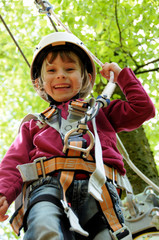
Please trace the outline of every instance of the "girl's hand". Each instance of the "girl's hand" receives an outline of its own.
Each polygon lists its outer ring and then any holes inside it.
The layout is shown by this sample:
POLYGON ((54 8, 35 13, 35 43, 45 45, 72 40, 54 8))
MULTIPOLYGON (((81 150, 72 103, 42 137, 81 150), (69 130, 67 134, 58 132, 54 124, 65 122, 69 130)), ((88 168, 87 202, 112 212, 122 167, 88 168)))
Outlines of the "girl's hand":
POLYGON ((9 216, 7 215, 5 215, 8 209, 9 205, 6 199, 6 197, 0 194, 0 222, 2 222, 6 220, 9 216))
POLYGON ((106 63, 102 66, 102 70, 100 72, 103 77, 109 80, 110 78, 110 71, 113 71, 114 73, 114 82, 117 82, 118 76, 122 69, 117 65, 119 64, 112 62, 114 63, 106 63))

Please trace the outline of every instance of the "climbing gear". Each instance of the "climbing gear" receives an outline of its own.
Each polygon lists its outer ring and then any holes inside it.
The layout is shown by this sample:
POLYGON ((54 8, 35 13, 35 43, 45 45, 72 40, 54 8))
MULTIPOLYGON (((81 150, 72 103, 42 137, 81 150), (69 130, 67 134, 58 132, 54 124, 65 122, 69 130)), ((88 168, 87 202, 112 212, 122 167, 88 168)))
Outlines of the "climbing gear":
MULTIPOLYGON (((110 226, 112 236, 115 236, 120 233, 120 229, 125 235, 130 237, 130 232, 125 230, 125 227, 120 223, 116 214, 113 208, 113 204, 106 187, 103 187, 106 181, 112 181, 115 185, 119 186, 125 177, 119 175, 116 170, 103 164, 102 153, 100 150, 100 143, 95 122, 95 118, 101 106, 107 106, 109 100, 104 96, 99 96, 96 102, 92 99, 80 103, 79 100, 71 101, 69 107, 69 113, 68 120, 61 119, 61 125, 59 126, 58 109, 53 106, 49 107, 38 116, 39 120, 46 123, 59 131, 64 143, 64 151, 67 155, 64 157, 54 157, 49 159, 43 158, 37 159, 32 163, 17 166, 18 167, 24 182, 29 183, 36 180, 40 177, 45 177, 48 175, 52 174, 56 171, 61 172, 60 179, 60 183, 62 187, 63 197, 61 202, 65 212, 70 221, 71 229, 87 237, 88 233, 84 230, 83 230, 79 224, 78 219, 74 214, 70 206, 68 205, 66 197, 66 192, 73 180, 75 172, 78 171, 86 172, 86 174, 90 176, 88 188, 89 193, 97 200, 101 202, 101 207, 110 226), (87 133, 90 137, 90 146, 86 147, 82 136, 87 133), (94 137, 92 135, 87 126, 87 122, 91 120, 93 121, 94 137), (95 136, 95 162, 89 153, 94 144, 94 138, 95 136), (113 219, 114 225, 113 227, 112 219, 113 219)), ((21 227, 18 222, 23 223, 19 219, 19 215, 18 212, 14 219, 12 219, 11 223, 14 230, 18 234, 21 227)), ((19 210, 21 214, 23 209, 24 202, 19 210)), ((127 190, 131 192, 131 187, 126 186, 127 190)))
MULTIPOLYGON (((40 158, 35 160, 34 162, 29 164, 19 165, 18 168, 20 171, 24 183, 26 183, 26 184, 36 180, 40 177, 44 177, 44 178, 49 175, 54 173, 56 171, 61 171, 60 182, 62 186, 63 192, 63 200, 61 201, 65 211, 68 216, 71 220, 72 224, 76 218, 73 213, 70 207, 68 206, 66 198, 66 192, 68 188, 72 182, 73 181, 74 173, 75 172, 80 170, 86 172, 87 174, 91 174, 94 171, 95 167, 95 163, 92 157, 90 156, 88 157, 86 162, 83 158, 77 157, 67 156, 65 157, 57 157, 48 159, 44 158, 40 158), (62 172, 63 168, 65 171, 62 172), (71 219, 73 218, 74 220, 71 219)), ((117 185, 118 183, 118 176, 120 179, 120 177, 116 170, 106 165, 104 165, 105 173, 107 177, 107 179, 116 182, 117 185)), ((109 197, 109 203, 108 200, 108 196, 103 193, 104 199, 103 205, 100 207, 104 206, 105 207, 104 212, 109 215, 107 217, 108 219, 110 214, 114 221, 115 217, 115 211, 113 214, 112 204, 109 197), (107 207, 108 203, 111 204, 111 215, 108 208, 107 207)), ((21 216, 20 217, 18 213, 11 223, 14 230, 18 235, 19 233, 19 228, 21 228, 18 223, 22 224, 22 220, 19 219, 22 217, 23 219, 23 216, 21 216)), ((84 232, 82 231, 77 229, 73 224, 72 229, 82 234, 84 232)), ((20 215, 24 214, 24 209, 21 205, 20 211, 20 215)))
POLYGON ((52 8, 51 3, 50 5, 47 1, 47 11, 46 8, 46 2, 44 1, 39 0, 35 0, 34 2, 39 10, 39 13, 46 13, 46 14, 50 21, 55 31, 58 32, 58 28, 57 30, 56 26, 53 21, 51 17, 50 18, 50 13, 48 11, 51 6, 52 8), (39 5, 41 5, 42 9, 41 9, 39 5))
MULTIPOLYGON (((92 87, 93 87, 95 80, 96 73, 95 69, 95 65, 93 60, 82 41, 72 34, 64 32, 55 32, 46 36, 41 40, 34 53, 33 60, 31 66, 31 78, 36 91, 38 90, 38 86, 36 83, 36 79, 40 77, 41 72, 41 68, 43 60, 44 60, 50 51, 65 50, 69 50, 75 52, 76 54, 82 61, 86 67, 86 68, 89 74, 90 72, 92 76, 91 83, 92 87)), ((47 98, 40 95, 44 100, 49 101, 46 99, 47 98)))
MULTIPOLYGON (((155 231, 155 236, 157 236, 156 239, 157 240, 159 237, 159 197, 154 192, 153 188, 148 186, 143 192, 137 195, 127 194, 126 198, 122 201, 122 211, 124 215, 125 220, 125 224, 128 226, 132 233, 134 237, 136 237, 144 233, 145 232, 146 233, 155 231)), ((148 239, 150 238, 146 238, 146 234, 144 239, 148 239)))

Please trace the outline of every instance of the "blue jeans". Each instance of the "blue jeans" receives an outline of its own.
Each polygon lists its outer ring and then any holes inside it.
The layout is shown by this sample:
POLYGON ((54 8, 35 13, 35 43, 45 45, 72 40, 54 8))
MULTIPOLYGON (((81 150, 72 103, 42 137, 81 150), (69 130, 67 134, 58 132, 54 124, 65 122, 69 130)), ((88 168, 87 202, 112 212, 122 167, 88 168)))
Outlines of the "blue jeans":
MULTIPOLYGON (((67 217, 63 210, 63 209, 52 203, 47 201, 41 201, 43 202, 36 203, 31 209, 27 218, 27 230, 24 236, 23 240, 65 240, 86 239, 81 236, 70 231, 67 217)), ((73 184, 70 187, 67 192, 67 201, 71 203, 71 207, 78 217, 80 222, 81 226, 85 226, 85 225, 99 210, 96 200, 88 193, 88 179, 86 180, 74 180, 73 184)), ((43 180, 39 185, 39 181, 37 184, 31 193, 29 201, 31 203, 34 199, 43 194, 50 194, 54 196, 59 199, 61 199, 61 195, 60 188, 58 181, 56 177, 47 177, 47 180, 43 179, 43 180)), ((123 223, 123 216, 120 209, 118 196, 115 188, 112 183, 107 183, 111 186, 109 187, 115 202, 115 206, 121 220, 123 223)), ((92 240, 112 240, 110 235, 106 224, 105 229, 98 233, 92 240)))

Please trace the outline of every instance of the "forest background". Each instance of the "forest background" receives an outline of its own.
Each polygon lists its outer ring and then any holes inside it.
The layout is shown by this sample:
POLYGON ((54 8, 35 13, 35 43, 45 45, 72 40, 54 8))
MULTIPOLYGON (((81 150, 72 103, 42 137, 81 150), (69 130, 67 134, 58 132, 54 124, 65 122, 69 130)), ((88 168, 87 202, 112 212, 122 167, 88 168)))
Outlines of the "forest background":
MULTIPOLYGON (((80 38, 92 53, 103 62, 117 62, 121 68, 130 67, 135 73, 142 83, 156 107, 156 116, 138 129, 130 133, 124 132, 119 135, 127 150, 132 160, 139 169, 154 182, 158 184, 159 158, 159 144, 158 140, 159 124, 159 115, 158 111, 159 107, 159 10, 159 0, 64 0, 50 1, 56 14, 61 20, 76 36, 80 38)), ((1 119, 0 124, 0 159, 2 159, 5 153, 17 134, 19 125, 21 120, 26 114, 31 113, 41 112, 47 107, 47 103, 40 99, 35 92, 31 83, 30 78, 29 68, 8 33, 0 19, 0 115, 1 119)), ((47 16, 39 14, 33 0, 0 0, 0 13, 20 46, 29 63, 31 63, 34 50, 40 39, 54 30, 47 16)), ((127 172, 135 193, 142 192, 146 185, 126 164, 127 172)), ((97 64, 97 76, 93 94, 96 98, 108 82, 99 74, 100 68, 97 64)), ((0 239, 15 239, 8 222, 0 223, 0 239)), ((115 92, 111 99, 125 99, 117 87, 115 92)), ((14 211, 12 206, 9 215, 14 211)), ((59 26, 58 31, 64 31, 59 26)))

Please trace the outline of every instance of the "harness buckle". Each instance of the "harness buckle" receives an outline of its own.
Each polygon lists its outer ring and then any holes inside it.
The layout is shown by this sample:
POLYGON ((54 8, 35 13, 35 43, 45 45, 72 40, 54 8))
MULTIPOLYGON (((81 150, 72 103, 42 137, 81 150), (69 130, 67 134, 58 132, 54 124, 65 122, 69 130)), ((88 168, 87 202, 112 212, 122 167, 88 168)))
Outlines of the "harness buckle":
POLYGON ((23 180, 23 182, 27 182, 34 181, 38 179, 38 175, 36 166, 35 162, 30 163, 21 165, 17 165, 17 167, 16 167, 19 171, 23 180))
POLYGON ((132 235, 128 227, 124 224, 122 224, 123 227, 118 230, 114 232, 113 233, 110 229, 110 234, 113 240, 132 240, 132 235))
POLYGON ((23 182, 26 182, 38 180, 39 178, 37 166, 38 165, 36 165, 39 161, 41 165, 42 176, 45 178, 46 177, 44 164, 43 161, 47 158, 45 157, 40 157, 36 159, 31 163, 24 164, 20 165, 17 165, 17 168, 19 171, 23 180, 23 182))
MULTIPOLYGON (((41 166, 42 176, 44 178, 46 178, 46 176, 44 164, 44 160, 46 160, 46 157, 40 157, 34 160, 35 165, 35 167, 38 162, 39 162, 41 166)), ((37 170, 38 170, 38 169, 37 168, 37 170)))

